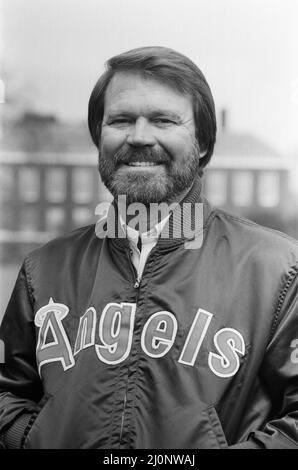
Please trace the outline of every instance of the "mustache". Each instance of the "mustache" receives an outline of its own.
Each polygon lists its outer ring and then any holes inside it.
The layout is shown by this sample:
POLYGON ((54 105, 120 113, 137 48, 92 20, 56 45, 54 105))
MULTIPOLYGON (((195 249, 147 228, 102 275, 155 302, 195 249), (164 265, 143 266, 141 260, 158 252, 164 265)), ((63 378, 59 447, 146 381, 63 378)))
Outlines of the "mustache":
POLYGON ((132 163, 139 161, 169 164, 171 161, 171 157, 166 151, 161 148, 146 147, 134 148, 128 147, 126 144, 115 153, 114 158, 114 164, 117 166, 121 164, 125 164, 132 163))

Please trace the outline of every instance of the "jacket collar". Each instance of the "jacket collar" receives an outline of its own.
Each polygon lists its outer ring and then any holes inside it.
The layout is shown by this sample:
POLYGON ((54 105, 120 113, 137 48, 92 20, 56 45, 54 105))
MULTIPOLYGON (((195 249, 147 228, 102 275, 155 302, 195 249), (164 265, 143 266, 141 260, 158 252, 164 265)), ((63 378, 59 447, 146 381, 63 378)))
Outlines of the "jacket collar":
MULTIPOLYGON (((162 231, 156 247, 163 248, 179 245, 183 243, 191 241, 198 237, 202 236, 203 231, 208 223, 212 211, 208 202, 202 194, 202 185, 201 178, 197 177, 186 196, 176 205, 162 231)), ((112 241, 110 242, 120 247, 129 247, 127 236, 119 219, 117 204, 114 199, 108 211, 106 218, 98 222, 105 234, 112 241)), ((99 230, 97 227, 97 235, 99 230)), ((104 238, 101 234, 100 238, 104 238)))

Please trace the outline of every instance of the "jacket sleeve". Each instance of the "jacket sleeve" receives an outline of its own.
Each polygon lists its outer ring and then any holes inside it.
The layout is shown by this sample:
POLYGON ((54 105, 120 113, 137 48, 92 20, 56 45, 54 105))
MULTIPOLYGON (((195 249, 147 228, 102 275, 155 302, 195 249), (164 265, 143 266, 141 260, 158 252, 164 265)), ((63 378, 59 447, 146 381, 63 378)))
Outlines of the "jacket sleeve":
POLYGON ((26 428, 32 415, 36 413, 38 409, 37 403, 42 395, 42 384, 37 369, 35 351, 36 346, 33 309, 33 299, 28 282, 26 270, 26 259, 20 271, 0 328, 0 339, 4 348, 4 362, 0 364, 0 440, 5 444, 8 438, 16 448, 20 440, 20 435, 26 428))
POLYGON ((260 373, 272 402, 272 416, 264 426, 262 430, 251 432, 247 441, 230 447, 236 449, 254 448, 265 449, 298 449, 298 267, 293 269, 284 290, 280 295, 271 335, 266 351, 260 373))

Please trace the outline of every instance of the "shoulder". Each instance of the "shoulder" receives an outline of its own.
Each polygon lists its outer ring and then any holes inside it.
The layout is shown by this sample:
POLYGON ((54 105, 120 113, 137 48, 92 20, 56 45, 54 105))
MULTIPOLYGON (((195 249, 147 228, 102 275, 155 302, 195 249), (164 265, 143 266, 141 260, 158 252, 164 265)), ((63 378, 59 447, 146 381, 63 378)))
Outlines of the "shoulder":
POLYGON ((263 261, 268 260, 279 262, 286 260, 289 265, 294 265, 298 266, 298 241, 284 233, 280 232, 253 222, 253 221, 231 214, 219 209, 213 209, 213 221, 210 227, 212 233, 212 228, 221 239, 226 239, 233 248, 233 251, 250 253, 254 258, 258 258, 263 261))
POLYGON ((99 249, 103 241, 96 237, 95 228, 95 224, 79 228, 56 238, 50 241, 44 245, 29 253, 25 260, 25 264, 29 266, 39 263, 44 263, 46 264, 71 262, 74 259, 79 259, 83 256, 86 256, 89 252, 90 255, 99 249))

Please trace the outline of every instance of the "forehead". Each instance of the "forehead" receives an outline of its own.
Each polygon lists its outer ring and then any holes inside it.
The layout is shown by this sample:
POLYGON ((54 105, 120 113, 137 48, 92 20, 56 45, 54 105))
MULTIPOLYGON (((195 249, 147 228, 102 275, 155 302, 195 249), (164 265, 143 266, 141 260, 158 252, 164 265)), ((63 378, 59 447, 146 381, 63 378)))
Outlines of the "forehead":
POLYGON ((193 113, 193 108, 192 97, 188 94, 183 94, 171 86, 155 79, 146 77, 138 73, 122 72, 118 72, 113 77, 107 88, 105 95, 105 113, 132 111, 150 110, 160 109, 166 111, 180 112, 180 114, 189 113, 193 113))

